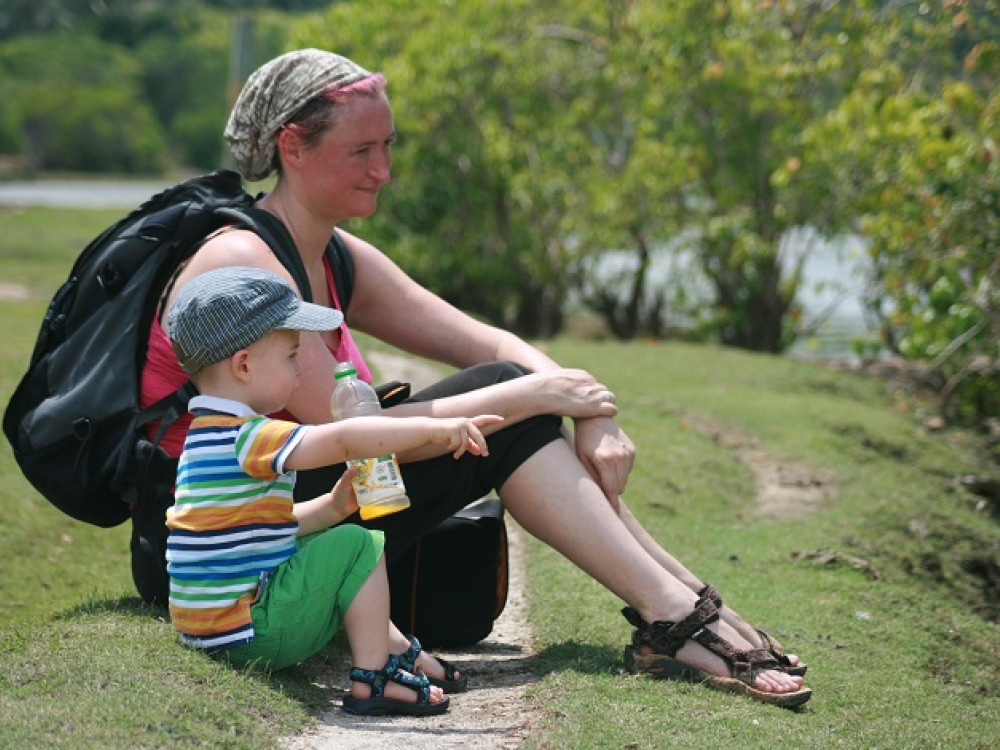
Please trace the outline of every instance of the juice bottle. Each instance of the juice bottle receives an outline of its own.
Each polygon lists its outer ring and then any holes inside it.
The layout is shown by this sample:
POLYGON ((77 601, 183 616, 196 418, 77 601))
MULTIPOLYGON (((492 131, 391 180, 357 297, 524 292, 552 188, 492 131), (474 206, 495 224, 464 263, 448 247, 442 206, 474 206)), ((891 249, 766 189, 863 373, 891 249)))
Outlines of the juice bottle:
MULTIPOLYGON (((360 515, 363 520, 368 520, 402 510, 410 506, 396 456, 392 453, 383 456, 361 459, 352 459, 349 463, 359 468, 353 482, 360 509, 360 515)), ((336 421, 358 416, 373 416, 381 414, 381 407, 376 393, 369 384, 359 379, 353 363, 347 361, 338 364, 335 370, 336 385, 331 398, 331 414, 336 421)))

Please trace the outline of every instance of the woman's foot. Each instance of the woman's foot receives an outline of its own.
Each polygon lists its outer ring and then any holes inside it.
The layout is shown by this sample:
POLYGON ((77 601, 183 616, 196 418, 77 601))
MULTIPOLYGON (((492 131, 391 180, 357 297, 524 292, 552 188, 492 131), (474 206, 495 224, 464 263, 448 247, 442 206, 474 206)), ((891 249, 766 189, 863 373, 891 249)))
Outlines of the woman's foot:
MULTIPOLYGON (((676 658, 688 665, 717 676, 730 676, 730 670, 724 659, 690 639, 674 653, 676 658)), ((755 673, 752 686, 761 691, 777 693, 798 691, 805 682, 801 676, 790 675, 779 669, 764 669, 755 673)), ((731 644, 736 651, 749 652, 760 651, 742 638, 737 631, 724 622, 718 621, 706 627, 731 644)), ((651 645, 638 646, 638 653, 647 657, 655 653, 651 645)))
POLYGON ((731 626, 721 620, 717 608, 711 599, 703 596, 698 599, 692 612, 680 620, 647 622, 634 608, 626 607, 622 612, 635 628, 631 645, 625 648, 626 667, 632 672, 647 672, 655 676, 703 683, 716 689, 744 693, 759 701, 786 707, 795 707, 809 700, 812 691, 803 687, 803 677, 787 674, 767 651, 756 649, 731 626))
MULTIPOLYGON (((723 659, 696 642, 690 640, 676 652, 676 657, 682 661, 717 676, 730 676, 729 667, 723 659)), ((803 677, 789 674, 779 668, 763 669, 756 673, 751 685, 761 691, 773 693, 786 693, 800 690, 804 682, 803 677)), ((724 640, 729 642, 736 650, 751 653, 759 650, 746 640, 733 628, 721 620, 706 627, 724 640)))
POLYGON ((766 632, 751 625, 730 608, 724 605, 716 589, 709 584, 705 584, 700 590, 696 592, 699 598, 705 597, 713 601, 718 609, 722 620, 738 631, 741 637, 748 642, 756 649, 762 649, 768 651, 778 662, 780 667, 791 675, 804 676, 807 668, 801 661, 800 657, 796 654, 786 652, 782 644, 766 632))

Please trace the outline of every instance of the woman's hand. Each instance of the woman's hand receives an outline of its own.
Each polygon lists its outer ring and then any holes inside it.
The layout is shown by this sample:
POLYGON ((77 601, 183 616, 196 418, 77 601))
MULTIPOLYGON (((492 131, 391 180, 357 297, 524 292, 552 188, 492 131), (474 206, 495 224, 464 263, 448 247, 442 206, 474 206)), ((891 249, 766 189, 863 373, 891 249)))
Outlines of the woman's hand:
POLYGON ((466 452, 479 456, 488 455, 488 448, 485 438, 480 430, 487 425, 498 424, 503 421, 502 417, 495 415, 480 415, 473 418, 448 418, 436 420, 430 438, 431 443, 444 446, 456 459, 466 452))
POLYGON ((613 392, 587 372, 580 369, 562 368, 525 376, 538 381, 537 394, 543 406, 542 412, 579 419, 598 417, 614 417, 618 413, 613 392))
POLYGON ((600 487, 616 512, 619 508, 619 497, 623 493, 634 462, 635 449, 631 440, 613 419, 606 418, 578 419, 575 424, 575 447, 578 458, 600 487))

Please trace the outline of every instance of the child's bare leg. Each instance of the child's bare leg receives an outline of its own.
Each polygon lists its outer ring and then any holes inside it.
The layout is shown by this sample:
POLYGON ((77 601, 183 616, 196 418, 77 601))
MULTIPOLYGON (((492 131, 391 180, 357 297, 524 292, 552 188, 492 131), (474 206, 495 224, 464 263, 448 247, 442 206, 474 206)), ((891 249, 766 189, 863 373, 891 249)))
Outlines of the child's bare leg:
MULTIPOLYGON (((355 596, 344 616, 344 627, 350 644, 353 665, 362 669, 381 670, 389 659, 390 639, 395 650, 401 642, 408 646, 408 642, 389 620, 390 606, 389 590, 384 556, 381 556, 376 567, 355 596)), ((418 696, 415 691, 389 680, 385 687, 385 697, 416 702, 418 696)), ((371 694, 371 687, 365 683, 351 682, 351 694, 357 698, 368 698, 371 694)), ((441 688, 430 687, 430 703, 437 703, 445 697, 441 688)))
MULTIPOLYGON (((438 659, 422 649, 415 663, 415 668, 419 668, 429 677, 443 679, 447 677, 444 667, 438 659)), ((389 653, 399 654, 404 652, 409 648, 410 643, 406 636, 390 621, 389 626, 389 653)), ((451 679, 458 681, 461 677, 461 672, 456 669, 451 679)))

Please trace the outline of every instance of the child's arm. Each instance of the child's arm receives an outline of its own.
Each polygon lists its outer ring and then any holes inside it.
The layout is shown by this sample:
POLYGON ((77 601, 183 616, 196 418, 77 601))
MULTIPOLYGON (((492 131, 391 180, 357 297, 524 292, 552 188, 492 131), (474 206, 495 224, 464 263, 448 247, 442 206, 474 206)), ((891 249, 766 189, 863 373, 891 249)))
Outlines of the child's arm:
POLYGON ((293 511, 299 524, 298 537, 328 528, 339 523, 358 510, 358 505, 351 481, 358 471, 355 466, 348 466, 331 491, 316 498, 294 504, 293 511))
POLYGON ((284 468, 294 470, 313 469, 354 459, 376 457, 429 444, 441 445, 457 458, 467 451, 475 455, 487 455, 488 449, 480 427, 501 422, 503 418, 495 415, 481 415, 473 418, 389 417, 358 417, 343 421, 313 426, 302 438, 286 459, 284 468))

